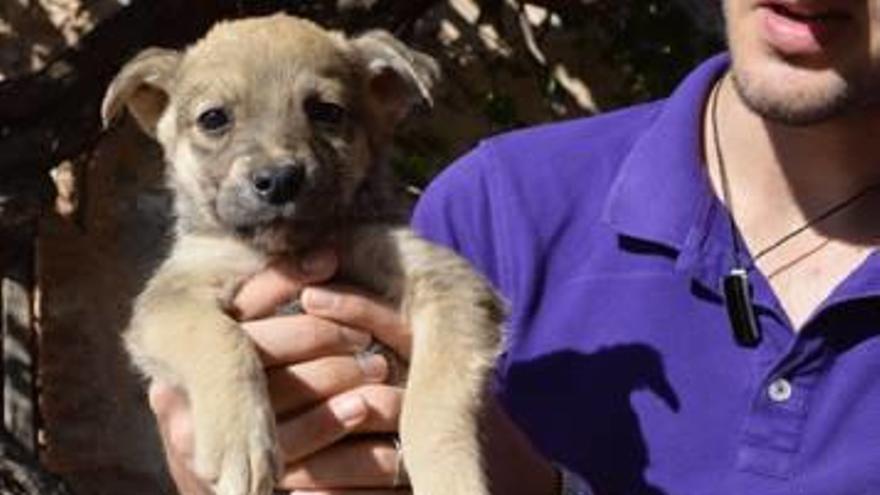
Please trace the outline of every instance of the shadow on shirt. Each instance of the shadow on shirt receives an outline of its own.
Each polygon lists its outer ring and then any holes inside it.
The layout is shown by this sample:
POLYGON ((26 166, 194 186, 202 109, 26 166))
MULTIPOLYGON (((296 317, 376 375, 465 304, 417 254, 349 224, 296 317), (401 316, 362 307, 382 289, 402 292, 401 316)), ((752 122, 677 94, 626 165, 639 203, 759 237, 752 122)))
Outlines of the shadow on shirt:
POLYGON ((507 371, 502 399, 511 415, 544 453, 588 481, 599 495, 667 495, 664 491, 650 484, 645 478, 644 472, 650 462, 638 418, 631 407, 631 396, 634 391, 644 390, 654 394, 673 411, 679 411, 679 399, 666 378, 661 356, 652 348, 643 344, 629 344, 602 348, 588 355, 573 351, 561 351, 529 361, 512 362, 507 371))

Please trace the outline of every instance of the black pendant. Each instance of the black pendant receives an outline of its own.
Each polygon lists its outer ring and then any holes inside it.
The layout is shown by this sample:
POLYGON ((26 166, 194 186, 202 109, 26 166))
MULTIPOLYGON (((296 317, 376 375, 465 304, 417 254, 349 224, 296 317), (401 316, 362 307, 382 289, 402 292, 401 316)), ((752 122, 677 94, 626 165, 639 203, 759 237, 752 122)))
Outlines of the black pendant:
POLYGON ((723 288, 726 307, 735 338, 738 344, 745 347, 756 347, 761 339, 761 334, 754 311, 751 299, 751 289, 748 279, 747 270, 740 268, 733 268, 729 274, 723 278, 723 288))

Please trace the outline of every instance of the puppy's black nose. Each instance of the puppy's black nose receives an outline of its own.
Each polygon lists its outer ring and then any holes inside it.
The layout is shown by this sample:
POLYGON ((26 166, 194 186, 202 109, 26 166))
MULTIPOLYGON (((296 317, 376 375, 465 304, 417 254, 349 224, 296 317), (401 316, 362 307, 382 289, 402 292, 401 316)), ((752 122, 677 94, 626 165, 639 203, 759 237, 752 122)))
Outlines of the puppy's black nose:
POLYGON ((254 172, 252 179, 252 183, 254 190, 261 199, 273 205, 280 205, 294 200, 300 189, 305 176, 305 170, 303 166, 295 164, 287 164, 287 165, 267 167, 254 172))

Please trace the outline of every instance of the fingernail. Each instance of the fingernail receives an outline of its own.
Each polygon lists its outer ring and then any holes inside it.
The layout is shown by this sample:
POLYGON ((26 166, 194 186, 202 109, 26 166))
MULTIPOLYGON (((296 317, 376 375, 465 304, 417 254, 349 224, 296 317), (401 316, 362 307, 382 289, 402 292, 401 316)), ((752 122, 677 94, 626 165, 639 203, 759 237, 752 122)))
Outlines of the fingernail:
POLYGON ((332 400, 329 405, 335 416, 347 426, 353 426, 360 422, 367 414, 367 410, 366 405, 363 399, 360 395, 355 395, 332 400))
POLYGON ((384 357, 378 354, 362 354, 357 355, 358 361, 367 380, 371 382, 382 382, 386 379, 388 371, 388 365, 384 357))
POLYGON ((319 251, 306 255, 300 262, 300 268, 304 274, 314 276, 323 276, 332 274, 336 263, 335 257, 331 252, 325 251, 319 251))
POLYGON ((310 287, 304 291, 302 298, 307 310, 310 309, 326 309, 330 308, 335 304, 337 296, 330 292, 320 288, 310 287))
POLYGON ((341 334, 343 338, 350 346, 352 351, 361 351, 366 349, 371 344, 372 340, 371 335, 365 332, 352 329, 346 327, 342 327, 341 334))

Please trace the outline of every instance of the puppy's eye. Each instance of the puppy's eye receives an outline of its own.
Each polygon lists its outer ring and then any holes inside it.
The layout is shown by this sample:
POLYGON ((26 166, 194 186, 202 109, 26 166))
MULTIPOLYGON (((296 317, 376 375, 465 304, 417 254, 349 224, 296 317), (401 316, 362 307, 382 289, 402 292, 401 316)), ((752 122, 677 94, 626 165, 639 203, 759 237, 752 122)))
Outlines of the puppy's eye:
POLYGON ((203 131, 211 133, 217 133, 227 128, 231 123, 232 118, 228 111, 220 107, 217 107, 206 110, 197 116, 197 124, 203 131))
POLYGON ((346 110, 341 106, 334 103, 323 101, 317 98, 309 98, 304 103, 304 109, 309 119, 314 122, 323 124, 338 125, 344 120, 347 114, 346 110))

